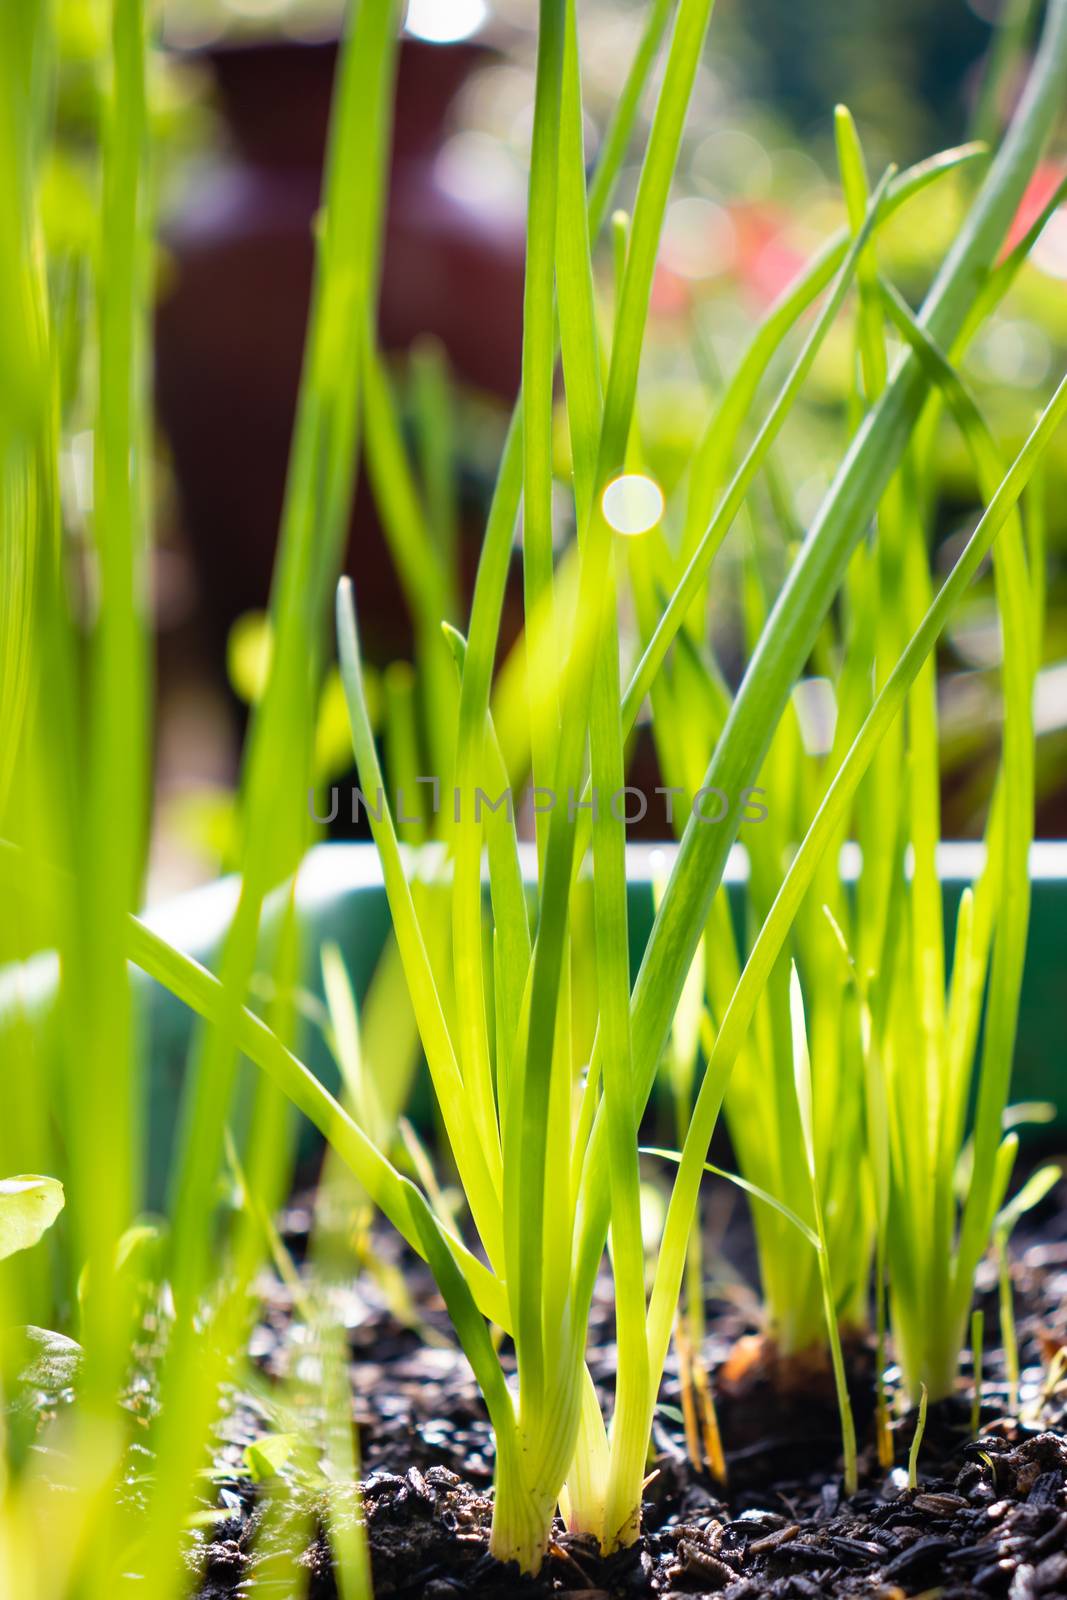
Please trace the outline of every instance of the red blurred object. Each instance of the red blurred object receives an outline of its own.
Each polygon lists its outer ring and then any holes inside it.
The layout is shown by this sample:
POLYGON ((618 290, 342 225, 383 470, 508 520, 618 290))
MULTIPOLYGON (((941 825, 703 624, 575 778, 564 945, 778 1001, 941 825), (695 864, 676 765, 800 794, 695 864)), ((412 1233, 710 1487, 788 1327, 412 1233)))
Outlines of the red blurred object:
MULTIPOLYGON (((207 52, 232 148, 191 189, 165 232, 174 277, 158 308, 156 388, 160 418, 171 447, 184 527, 197 562, 208 619, 219 643, 235 615, 266 602, 282 499, 313 267, 312 222, 318 205, 337 45, 269 42, 216 47, 207 52)), ((459 379, 510 401, 520 376, 524 242, 520 220, 500 218, 441 190, 434 169, 455 94, 488 51, 478 42, 439 46, 408 39, 401 46, 380 317, 383 348, 403 351, 421 334, 439 338, 459 379)), ((397 655, 408 635, 408 622, 365 484, 359 487, 349 559, 368 621, 368 643, 375 654, 397 655)))
MULTIPOLYGON (((758 310, 764 310, 792 283, 805 263, 805 257, 789 241, 789 213, 764 204, 743 202, 731 206, 729 212, 734 238, 733 257, 727 272, 750 296, 758 310)), ((657 264, 653 285, 651 306, 654 313, 664 317, 682 316, 689 313, 701 293, 691 280, 660 259, 657 264)))
POLYGON ((732 206, 730 212, 736 239, 735 270, 740 281, 752 294, 757 304, 762 307, 769 305, 791 284, 805 263, 805 256, 789 242, 790 214, 769 205, 747 202, 732 206))
POLYGON ((651 311, 658 316, 679 316, 689 312, 694 302, 694 290, 690 281, 659 261, 654 274, 651 297, 651 311))
POLYGON ((1018 244, 1067 175, 1065 164, 1046 161, 1040 164, 1027 186, 1001 253, 1001 260, 1018 244))

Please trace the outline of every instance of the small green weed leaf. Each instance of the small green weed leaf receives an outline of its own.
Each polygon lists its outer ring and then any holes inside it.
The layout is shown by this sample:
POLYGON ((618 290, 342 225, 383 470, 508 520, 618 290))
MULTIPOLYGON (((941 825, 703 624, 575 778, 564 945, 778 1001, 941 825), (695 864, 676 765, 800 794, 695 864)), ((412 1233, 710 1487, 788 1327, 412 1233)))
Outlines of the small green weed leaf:
POLYGON ((996 1215, 993 1232, 1006 1239, 1024 1214, 1040 1203, 1062 1177, 1062 1167, 1051 1163, 1033 1173, 1016 1195, 996 1215))
POLYGON ((118 1242, 115 1252, 115 1263, 117 1271, 127 1268, 149 1274, 159 1257, 160 1250, 165 1234, 165 1227, 155 1222, 146 1222, 135 1223, 123 1233, 118 1242))
POLYGON ((914 1491, 918 1485, 917 1463, 925 1431, 928 1403, 928 1388, 924 1383, 921 1388, 916 1427, 909 1452, 908 1465, 908 1487, 914 1491))
POLYGON ((1015 1102, 1005 1108, 1001 1120, 1002 1129, 1006 1132, 1018 1127, 1028 1125, 1043 1125, 1055 1121, 1057 1108, 1052 1102, 1044 1101, 1015 1102))
POLYGON ((299 1435, 280 1433, 267 1436, 247 1446, 244 1452, 244 1462, 253 1480, 259 1482, 279 1475, 299 1443, 299 1435))
POLYGON ((55 1220, 65 1203, 63 1185, 54 1178, 36 1175, 21 1175, 0 1180, 0 1260, 35 1245, 55 1220))
POLYGON ((73 1387, 82 1358, 82 1347, 74 1340, 60 1333, 29 1324, 20 1330, 25 1362, 19 1373, 19 1383, 54 1400, 59 1398, 63 1391, 73 1387))
POLYGON ((1011 1133, 1006 1136, 997 1149, 993 1165, 992 1183, 990 1187, 991 1202, 987 1219, 986 1236, 993 1225, 993 1219, 999 1211, 1007 1192, 1017 1155, 1019 1142, 1017 1134, 1011 1133))

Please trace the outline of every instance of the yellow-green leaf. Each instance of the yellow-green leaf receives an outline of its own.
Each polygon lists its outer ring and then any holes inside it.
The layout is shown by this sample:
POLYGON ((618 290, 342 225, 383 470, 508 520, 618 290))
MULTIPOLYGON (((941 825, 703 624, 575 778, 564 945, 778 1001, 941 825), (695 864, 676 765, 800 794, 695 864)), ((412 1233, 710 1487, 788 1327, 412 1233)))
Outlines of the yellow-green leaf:
POLYGON ((54 1178, 36 1175, 18 1175, 0 1181, 0 1259, 34 1246, 53 1223, 64 1205, 64 1192, 62 1184, 54 1178))

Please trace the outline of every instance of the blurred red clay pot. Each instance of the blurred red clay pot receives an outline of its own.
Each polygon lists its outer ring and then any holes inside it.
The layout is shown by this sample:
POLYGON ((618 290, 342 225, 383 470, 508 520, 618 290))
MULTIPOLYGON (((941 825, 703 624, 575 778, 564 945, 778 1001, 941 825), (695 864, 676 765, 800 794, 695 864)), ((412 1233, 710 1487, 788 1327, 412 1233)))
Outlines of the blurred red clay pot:
MULTIPOLYGON (((201 55, 212 71, 230 147, 190 188, 164 230, 172 268, 157 313, 156 401, 173 460, 183 524, 199 570, 205 617, 218 643, 236 614, 265 604, 281 505, 312 273, 312 222, 318 203, 337 43, 304 44, 281 40, 216 45, 201 55)), ((481 42, 437 46, 406 38, 401 46, 380 319, 383 348, 405 350, 420 334, 438 337, 459 380, 510 401, 519 382, 524 244, 521 220, 500 217, 472 196, 468 205, 438 184, 434 162, 447 131, 449 108, 469 74, 489 53, 481 42)), ((365 484, 359 485, 348 562, 364 603, 370 649, 381 658, 404 653, 408 622, 365 484)))

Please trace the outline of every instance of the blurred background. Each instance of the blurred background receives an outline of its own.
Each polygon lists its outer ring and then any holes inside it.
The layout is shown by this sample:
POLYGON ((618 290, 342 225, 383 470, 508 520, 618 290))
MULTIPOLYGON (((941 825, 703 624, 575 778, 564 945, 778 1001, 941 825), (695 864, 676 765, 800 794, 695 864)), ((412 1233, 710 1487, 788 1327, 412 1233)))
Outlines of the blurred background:
MULTIPOLYGON (((154 899, 224 870, 234 850, 232 801, 246 703, 253 694, 299 371, 340 7, 331 0, 165 0, 152 108, 165 153, 158 179, 160 230, 156 312, 155 621, 158 638, 157 812, 149 894, 154 899)), ((876 173, 972 137, 996 137, 1010 111, 1041 7, 1025 0, 830 0, 719 0, 664 235, 639 409, 647 468, 670 495, 722 384, 766 308, 845 215, 834 174, 833 103, 848 102, 876 173)), ((527 148, 533 109, 534 0, 409 0, 400 64, 380 327, 404 431, 445 516, 458 622, 464 622, 488 497, 519 374, 527 148)), ((966 369, 1005 451, 1016 446, 1063 361, 1067 338, 1067 209, 1054 214, 1010 296, 970 351, 966 369)), ((979 831, 997 741, 999 644, 988 581, 977 586, 940 653, 947 835, 979 831)), ((847 316, 820 356, 800 412, 784 432, 763 516, 782 571, 847 443, 851 340, 847 316)), ((1064 452, 1047 469, 1049 628, 1038 692, 1040 835, 1067 834, 1067 584, 1065 580, 1064 452)), ((47 223, 75 266, 92 224, 79 156, 91 108, 92 7, 67 12, 61 111, 67 137, 53 155, 47 223)), ((412 627, 382 532, 372 484, 360 478, 347 563, 357 582, 367 652, 389 686, 412 657, 412 627)), ((882 261, 913 302, 937 266, 975 181, 965 173, 924 193, 883 230, 882 261)), ((580 0, 590 161, 640 30, 644 7, 629 0, 580 0)), ((943 567, 974 523, 978 496, 962 443, 946 428, 935 517, 934 567, 943 567)), ((719 565, 712 638, 726 677, 735 682, 743 664, 736 620, 740 564, 729 540, 719 565)), ((322 776, 342 780, 347 770, 344 721, 323 711, 322 776)), ((1016 229, 1021 231, 1064 174, 1052 165, 1039 173, 1016 229)), ((76 436, 67 454, 73 502, 86 472, 76 436)), ((639 739, 634 764, 652 789, 651 755, 639 739)), ((520 615, 517 583, 504 637, 514 640, 520 615)), ((630 203, 637 168, 624 175, 620 204, 630 203)), ((652 807, 645 829, 668 832, 652 807)))

